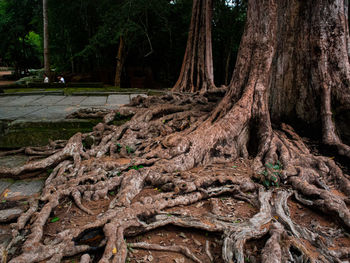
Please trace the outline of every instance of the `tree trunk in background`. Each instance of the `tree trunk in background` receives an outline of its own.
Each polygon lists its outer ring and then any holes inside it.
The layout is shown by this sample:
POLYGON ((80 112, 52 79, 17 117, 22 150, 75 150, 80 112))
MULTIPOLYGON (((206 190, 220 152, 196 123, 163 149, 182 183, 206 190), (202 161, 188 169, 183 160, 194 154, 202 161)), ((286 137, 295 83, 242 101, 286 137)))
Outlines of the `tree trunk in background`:
POLYGON ((231 59, 232 51, 229 51, 228 55, 226 59, 225 68, 225 74, 224 85, 228 85, 229 81, 229 73, 230 63, 231 59))
POLYGON ((43 0, 43 14, 44 36, 43 34, 44 40, 44 69, 45 73, 49 78, 50 83, 51 81, 50 67, 49 52, 49 39, 48 20, 48 8, 47 1, 49 0, 43 0))
POLYGON ((120 39, 118 51, 117 58, 117 62, 116 69, 114 86, 116 87, 120 87, 121 83, 121 77, 124 64, 125 60, 125 51, 124 40, 122 36, 121 35, 120 39))
POLYGON ((180 92, 197 92, 199 91, 204 92, 215 87, 214 80, 213 66, 212 49, 212 42, 211 29, 213 6, 212 0, 194 0, 193 3, 192 15, 186 49, 180 75, 175 85, 172 90, 180 92))

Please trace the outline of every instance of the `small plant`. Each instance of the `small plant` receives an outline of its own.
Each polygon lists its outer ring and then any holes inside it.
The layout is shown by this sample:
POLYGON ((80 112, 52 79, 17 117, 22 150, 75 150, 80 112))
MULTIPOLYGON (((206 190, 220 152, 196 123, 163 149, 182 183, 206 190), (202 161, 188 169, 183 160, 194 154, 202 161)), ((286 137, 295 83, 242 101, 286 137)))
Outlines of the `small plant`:
POLYGON ((50 222, 53 223, 57 222, 61 219, 59 217, 55 217, 51 219, 50 222))
POLYGON ((128 154, 134 153, 136 151, 134 149, 128 146, 125 146, 125 148, 128 154))
POLYGON ((268 188, 271 186, 274 186, 279 187, 280 177, 281 177, 282 165, 278 160, 276 164, 274 164, 268 163, 264 165, 267 167, 265 170, 260 173, 263 177, 262 179, 261 177, 261 181, 264 186, 268 188))
POLYGON ((122 145, 118 143, 116 143, 117 149, 118 154, 121 150, 122 148, 122 145))
POLYGON ((162 189, 155 187, 157 188, 154 188, 155 191, 162 192, 162 189))
POLYGON ((128 244, 127 242, 127 250, 132 253, 134 252, 134 250, 129 242, 128 244))
POLYGON ((127 169, 130 170, 138 170, 144 167, 145 166, 139 165, 133 165, 135 166, 131 166, 127 169))

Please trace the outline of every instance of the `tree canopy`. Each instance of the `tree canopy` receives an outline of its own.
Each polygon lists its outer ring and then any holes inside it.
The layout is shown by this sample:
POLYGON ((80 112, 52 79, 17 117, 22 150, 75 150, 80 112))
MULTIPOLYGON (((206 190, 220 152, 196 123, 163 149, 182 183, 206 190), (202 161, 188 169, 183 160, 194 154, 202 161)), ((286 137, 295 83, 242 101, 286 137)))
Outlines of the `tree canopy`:
MULTIPOLYGON (((186 0, 171 1, 167 0, 120 0, 116 1, 108 0, 97 1, 89 0, 84 1, 48 0, 50 51, 50 60, 53 68, 61 72, 72 73, 89 73, 97 80, 108 82, 113 82, 120 37, 123 36, 125 44, 125 65, 122 77, 124 86, 128 86, 128 80, 125 76, 126 68, 148 68, 152 73, 157 83, 162 86, 171 87, 177 79, 185 49, 186 42, 191 14, 192 1, 186 0)), ((1 0, 0 5, 0 33, 1 39, 0 56, 2 65, 12 66, 19 69, 38 68, 43 66, 43 48, 42 1, 34 0, 1 0)), ((245 20, 246 4, 241 1, 217 0, 214 4, 213 35, 213 51, 215 55, 214 62, 218 85, 224 84, 230 77, 237 52, 245 20)))

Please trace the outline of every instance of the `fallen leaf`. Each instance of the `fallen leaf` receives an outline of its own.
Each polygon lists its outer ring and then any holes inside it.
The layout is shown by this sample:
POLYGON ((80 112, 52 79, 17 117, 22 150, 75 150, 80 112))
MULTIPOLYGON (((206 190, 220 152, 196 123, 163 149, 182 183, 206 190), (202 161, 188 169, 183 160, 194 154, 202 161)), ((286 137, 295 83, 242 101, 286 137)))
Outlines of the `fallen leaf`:
POLYGON ((117 252, 117 248, 115 246, 112 251, 113 254, 116 254, 117 252))

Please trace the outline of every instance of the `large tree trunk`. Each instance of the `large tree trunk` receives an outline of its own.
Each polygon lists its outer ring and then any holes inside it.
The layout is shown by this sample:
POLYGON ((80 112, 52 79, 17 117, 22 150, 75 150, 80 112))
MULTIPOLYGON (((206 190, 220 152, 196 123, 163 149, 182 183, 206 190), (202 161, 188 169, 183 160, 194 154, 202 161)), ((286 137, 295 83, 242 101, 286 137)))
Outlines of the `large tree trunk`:
POLYGON ((186 50, 180 74, 176 83, 172 90, 174 91, 187 92, 197 92, 199 91, 204 92, 215 87, 214 80, 212 50, 211 26, 212 20, 213 4, 212 0, 194 0, 193 2, 192 15, 186 50))
POLYGON ((49 51, 49 38, 48 19, 48 6, 47 1, 49 0, 43 0, 43 23, 44 29, 43 27, 44 35, 43 33, 44 41, 44 69, 45 73, 49 78, 50 82, 51 80, 50 68, 49 51))
POLYGON ((340 115, 350 108, 350 103, 350 76, 349 55, 347 6, 343 6, 346 1, 308 1, 304 2, 296 1, 289 1, 285 4, 279 3, 277 18, 278 22, 277 35, 279 36, 276 46, 269 89, 269 106, 272 120, 278 121, 285 119, 294 120, 314 127, 322 123, 323 133, 323 141, 328 144, 339 144, 340 141, 335 130, 335 126, 332 120, 336 115, 340 115))
POLYGON ((232 78, 228 93, 214 113, 211 120, 226 119, 228 115, 239 116, 240 120, 235 126, 244 123, 244 127, 238 128, 246 131, 246 136, 254 135, 257 140, 256 147, 247 139, 252 154, 264 155, 271 142, 270 138, 272 133, 271 120, 278 125, 284 120, 292 124, 298 123, 315 127, 322 125, 323 142, 329 145, 336 146, 340 154, 350 157, 349 147, 342 143, 336 131, 336 126, 332 117, 332 111, 339 114, 343 113, 350 108, 350 91, 349 86, 350 74, 348 44, 348 29, 347 8, 342 0, 331 3, 323 1, 311 1, 303 2, 274 0, 276 1, 249 2, 248 19, 242 40, 234 74, 232 78), (241 109, 237 111, 238 104, 241 109))
MULTIPOLYGON (((227 93, 219 104, 200 95, 168 94, 162 97, 135 98, 130 105, 109 113, 91 110, 81 111, 77 116, 104 116, 104 122, 97 125, 91 133, 74 135, 68 142, 53 142, 47 147, 16 150, 39 156, 39 160, 14 168, 0 168, 0 175, 20 176, 25 173, 54 168, 45 184, 40 205, 34 202, 26 213, 22 214, 14 228, 12 245, 24 239, 19 233, 25 233, 25 240, 21 247, 21 253, 12 259, 10 263, 35 262, 59 262, 65 257, 81 253, 91 253, 96 247, 105 249, 98 263, 126 262, 129 247, 180 252, 195 262, 213 262, 209 245, 205 248, 207 256, 200 261, 196 254, 181 246, 166 246, 142 242, 126 244, 123 238, 142 234, 169 224, 208 232, 221 234, 222 257, 219 262, 244 262, 253 253, 261 255, 261 262, 340 262, 349 258, 350 250, 348 233, 350 228, 350 179, 331 158, 314 155, 294 130, 282 121, 298 120, 311 126, 320 123, 323 142, 336 148, 340 154, 350 158, 349 147, 340 141, 332 115, 332 106, 338 113, 349 110, 349 45, 347 13, 347 3, 342 0, 289 0, 249 0, 247 21, 234 73, 227 93), (45 226, 62 199, 71 197, 79 209, 91 216, 91 223, 65 229, 62 223, 60 232, 52 237, 45 235, 45 226), (244 221, 222 213, 217 209, 218 197, 223 196, 242 200, 257 208, 257 213, 244 221), (88 206, 92 200, 107 198, 109 190, 117 192, 105 210, 95 215, 88 206), (104 237, 99 244, 92 247, 78 242, 84 235, 101 228, 104 237), (294 215, 299 209, 312 215, 330 215, 320 223, 306 223, 294 215), (248 165, 255 170, 240 175, 232 161, 239 157, 252 158, 248 165), (113 119, 135 114, 129 122, 119 127, 112 125, 113 119), (199 202, 209 201, 212 208, 209 213, 199 213, 203 208, 199 202), (259 240, 259 247, 246 245, 253 240, 259 240), (27 224, 31 231, 23 232, 27 224), (131 146, 136 148, 132 155, 131 146), (157 192, 150 195, 152 188, 157 192)), ((89 262, 82 258, 81 262, 89 262)))

